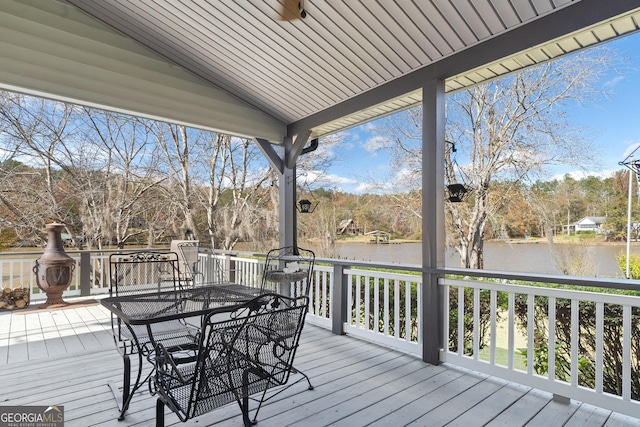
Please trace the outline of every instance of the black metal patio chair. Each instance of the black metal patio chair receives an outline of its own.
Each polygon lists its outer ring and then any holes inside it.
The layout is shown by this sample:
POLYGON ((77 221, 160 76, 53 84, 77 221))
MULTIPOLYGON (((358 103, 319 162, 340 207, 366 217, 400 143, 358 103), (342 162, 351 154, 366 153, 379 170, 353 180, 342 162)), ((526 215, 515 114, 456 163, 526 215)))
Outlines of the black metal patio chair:
MULTIPOLYGON (((285 293, 294 297, 301 296, 305 296, 309 297, 310 289, 312 284, 315 261, 315 253, 311 250, 300 248, 296 246, 287 246, 270 250, 266 256, 264 268, 261 281, 261 293, 270 292, 276 292, 285 293)), ((308 376, 294 367, 292 372, 303 376, 296 381, 286 386, 289 387, 294 385, 301 381, 306 380, 309 390, 313 390, 313 386, 308 376)))
POLYGON ((205 316, 198 349, 187 358, 183 352, 169 350, 163 343, 158 344, 154 355, 156 367, 152 393, 157 393, 156 426, 164 426, 164 406, 175 412, 181 421, 186 421, 234 401, 240 406, 245 427, 257 423, 256 419, 251 420, 249 414, 249 399, 265 401, 266 390, 288 382, 308 307, 308 298, 304 296, 295 298, 270 293, 261 295, 242 305, 230 309, 228 318, 217 321, 219 314, 205 316))
POLYGON ((170 247, 171 251, 177 253, 178 257, 178 266, 179 272, 178 279, 182 282, 191 286, 195 286, 199 277, 200 281, 202 281, 204 277, 199 268, 199 254, 200 242, 196 240, 172 240, 170 247))
MULTIPOLYGON (((135 391, 150 378, 151 373, 142 382, 143 359, 149 356, 160 341, 168 348, 188 348, 196 346, 199 335, 199 326, 193 326, 182 320, 176 320, 154 324, 149 327, 142 325, 128 325, 112 313, 112 332, 117 349, 123 358, 124 367, 122 397, 120 398, 116 384, 109 384, 117 400, 121 413, 119 419, 123 419, 135 391), (137 355, 138 363, 138 370, 132 386, 131 379, 131 355, 137 355)), ((157 292, 177 289, 179 285, 178 274, 178 259, 176 253, 142 252, 112 254, 109 259, 110 273, 110 286, 109 293, 111 297, 157 292)))
POLYGON ((278 285, 290 286, 280 293, 287 293, 294 296, 303 295, 308 296, 312 280, 315 261, 315 255, 313 251, 293 246, 287 246, 271 250, 267 253, 261 280, 261 292, 268 292, 277 290, 278 285))

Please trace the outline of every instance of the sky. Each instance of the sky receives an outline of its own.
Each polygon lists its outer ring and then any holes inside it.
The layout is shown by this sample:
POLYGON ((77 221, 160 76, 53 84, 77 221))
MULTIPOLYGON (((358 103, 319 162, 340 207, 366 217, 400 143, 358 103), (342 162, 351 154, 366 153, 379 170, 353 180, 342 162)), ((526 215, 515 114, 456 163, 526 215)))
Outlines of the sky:
MULTIPOLYGON (((635 34, 606 44, 608 48, 616 51, 624 60, 620 69, 612 70, 600 83, 610 96, 597 105, 590 105, 586 107, 574 106, 567 110, 570 123, 588 130, 585 134, 593 139, 593 144, 598 150, 598 162, 585 174, 574 167, 559 166, 549 170, 550 176, 559 178, 568 172, 577 179, 585 175, 610 176, 613 172, 623 169, 619 164, 640 145, 640 34, 635 34)), ((373 131, 376 122, 362 125, 345 131, 345 139, 332 149, 336 159, 327 171, 327 175, 322 181, 323 186, 350 193, 362 193, 371 191, 371 177, 384 177, 389 175, 389 157, 384 153, 373 151, 369 149, 374 139, 380 137, 373 131)), ((640 148, 634 157, 640 159, 640 148)))

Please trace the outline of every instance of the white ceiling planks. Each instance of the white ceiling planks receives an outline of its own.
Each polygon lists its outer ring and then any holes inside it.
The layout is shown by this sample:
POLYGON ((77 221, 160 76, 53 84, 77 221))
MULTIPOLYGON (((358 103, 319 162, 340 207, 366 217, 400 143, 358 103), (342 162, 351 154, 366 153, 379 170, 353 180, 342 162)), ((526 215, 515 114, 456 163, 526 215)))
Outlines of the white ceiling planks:
POLYGON ((309 16, 304 20, 282 21, 275 19, 282 2, 277 0, 218 0, 214 1, 118 0, 68 0, 73 4, 216 85, 236 94, 248 102, 286 122, 295 121, 311 113, 410 72, 524 22, 557 9, 548 1, 533 3, 519 1, 461 0, 439 1, 329 0, 304 2, 309 16))
MULTIPOLYGON (((455 65, 450 61, 442 68, 434 68, 434 77, 444 78, 447 92, 454 91, 622 35, 638 31, 638 9, 631 0, 619 0, 626 6, 616 6, 628 12, 587 29, 478 65, 476 51, 484 44, 566 9, 586 4, 580 15, 592 14, 593 9, 613 8, 593 0, 318 0, 305 0, 307 18, 288 21, 278 20, 278 14, 286 0, 63 0, 183 69, 271 117, 270 127, 278 122, 289 124, 289 133, 307 125, 314 138, 421 103, 418 72, 455 58, 455 65), (473 51, 475 55, 464 72, 466 57, 463 53, 473 51), (457 71, 442 76, 449 69, 457 71)), ((8 0, 37 7, 38 0, 8 0)), ((599 9, 595 15, 607 15, 599 9)))

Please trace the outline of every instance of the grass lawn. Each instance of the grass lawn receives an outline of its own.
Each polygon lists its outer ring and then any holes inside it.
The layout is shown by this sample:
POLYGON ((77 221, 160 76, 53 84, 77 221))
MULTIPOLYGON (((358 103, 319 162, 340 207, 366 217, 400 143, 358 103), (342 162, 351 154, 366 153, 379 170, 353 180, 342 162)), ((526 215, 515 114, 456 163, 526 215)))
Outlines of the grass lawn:
MULTIPOLYGON (((504 366, 508 366, 508 328, 507 313, 503 312, 496 326, 496 363, 504 366)), ((514 349, 527 348, 527 340, 526 335, 517 328, 514 330, 514 349)), ((516 352, 514 355, 514 368, 527 371, 526 358, 522 355, 516 352)), ((490 337, 487 337, 487 341, 488 345, 480 351, 479 359, 489 361, 490 359, 490 337)))
MULTIPOLYGON (((506 348, 496 347, 496 364, 506 366, 508 366, 508 351, 506 348)), ((526 358, 522 355, 518 353, 514 353, 514 368, 519 370, 526 371, 527 368, 526 363, 526 358)), ((479 356, 480 360, 489 361, 490 359, 490 346, 486 346, 485 348, 481 350, 479 356)))

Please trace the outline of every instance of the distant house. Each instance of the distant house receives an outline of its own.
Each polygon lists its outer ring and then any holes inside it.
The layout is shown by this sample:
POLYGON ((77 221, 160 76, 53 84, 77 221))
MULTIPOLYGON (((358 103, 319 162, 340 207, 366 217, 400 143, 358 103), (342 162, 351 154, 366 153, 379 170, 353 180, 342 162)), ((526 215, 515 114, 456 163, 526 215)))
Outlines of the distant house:
POLYGON ((356 235, 360 233, 360 229, 357 226, 355 222, 351 217, 350 219, 346 219, 340 222, 339 226, 337 231, 339 235, 356 235))
POLYGON ((602 230, 601 227, 606 221, 608 217, 585 217, 580 220, 576 222, 574 226, 575 232, 586 231, 594 231, 599 234, 602 230))

